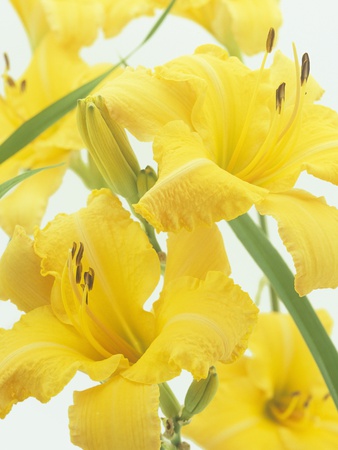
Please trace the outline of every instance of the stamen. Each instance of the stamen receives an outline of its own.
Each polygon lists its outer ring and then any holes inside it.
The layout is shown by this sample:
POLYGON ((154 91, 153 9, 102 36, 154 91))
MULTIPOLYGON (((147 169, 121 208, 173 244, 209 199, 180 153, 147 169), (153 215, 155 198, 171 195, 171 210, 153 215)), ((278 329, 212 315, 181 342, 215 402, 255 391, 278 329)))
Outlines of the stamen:
POLYGON ((80 265, 82 257, 83 257, 84 250, 84 246, 82 242, 80 242, 80 246, 78 252, 76 256, 76 264, 77 266, 80 265))
POLYGON ((323 400, 324 401, 328 400, 331 396, 331 395, 328 391, 328 393, 324 395, 323 400))
POLYGON ((27 85, 27 81, 26 80, 22 80, 20 86, 20 90, 22 94, 26 89, 27 85))
POLYGON ((282 105, 285 100, 285 89, 286 83, 284 82, 277 88, 276 93, 276 109, 280 115, 282 109, 282 105))
POLYGON ((16 86, 15 82, 12 77, 11 78, 8 74, 6 77, 6 81, 7 83, 10 87, 14 87, 16 86))
POLYGON ((304 53, 303 57, 302 55, 301 75, 301 86, 303 86, 304 82, 306 82, 308 79, 310 72, 310 62, 308 53, 304 53))
POLYGON ((305 408, 308 408, 310 403, 312 399, 312 397, 310 394, 303 404, 304 409, 305 408))
POLYGON ((10 70, 10 63, 9 58, 7 53, 4 53, 3 56, 4 56, 5 64, 5 70, 6 72, 10 70))
POLYGON ((78 266, 77 264, 76 271, 76 282, 78 285, 81 281, 82 275, 82 265, 81 262, 78 266))
POLYGON ((74 241, 72 246, 71 253, 71 258, 74 259, 75 254, 77 247, 76 241, 75 243, 74 241))
POLYGON ((93 269, 90 266, 88 271, 84 273, 84 281, 87 286, 89 291, 92 290, 94 282, 94 278, 95 274, 93 269))
POLYGON ((267 53, 271 53, 274 44, 275 36, 275 32, 274 28, 270 28, 270 30, 269 30, 266 42, 266 51, 267 53))
POLYGON ((270 28, 267 40, 266 51, 263 58, 261 66, 259 70, 256 82, 252 96, 250 100, 249 106, 242 129, 241 133, 238 140, 235 148, 232 154, 229 162, 226 168, 227 171, 231 173, 233 170, 238 160, 242 150, 243 145, 250 127, 254 113, 254 109, 259 89, 260 84, 265 66, 266 61, 269 54, 270 42, 274 43, 272 37, 273 33, 270 28))

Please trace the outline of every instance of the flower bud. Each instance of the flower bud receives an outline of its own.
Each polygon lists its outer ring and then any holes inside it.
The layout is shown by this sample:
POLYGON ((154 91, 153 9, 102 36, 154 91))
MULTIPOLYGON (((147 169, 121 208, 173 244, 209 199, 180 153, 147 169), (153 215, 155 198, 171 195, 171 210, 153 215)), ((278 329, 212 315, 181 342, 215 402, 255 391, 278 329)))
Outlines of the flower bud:
POLYGON ((147 165, 146 169, 142 169, 139 173, 137 179, 137 185, 138 193, 140 198, 149 190, 154 186, 157 180, 157 176, 156 173, 152 167, 148 166, 147 165))
POLYGON ((86 98, 78 101, 77 120, 80 133, 87 148, 107 184, 113 192, 127 199, 129 203, 135 203, 139 200, 137 188, 137 176, 140 171, 140 167, 123 128, 111 119, 103 97, 99 96, 90 96, 86 98))
POLYGON ((211 366, 207 378, 199 380, 200 381, 193 380, 188 390, 185 398, 184 405, 181 416, 181 420, 186 421, 191 419, 195 415, 203 411, 208 405, 216 394, 219 382, 217 373, 215 367, 211 366))

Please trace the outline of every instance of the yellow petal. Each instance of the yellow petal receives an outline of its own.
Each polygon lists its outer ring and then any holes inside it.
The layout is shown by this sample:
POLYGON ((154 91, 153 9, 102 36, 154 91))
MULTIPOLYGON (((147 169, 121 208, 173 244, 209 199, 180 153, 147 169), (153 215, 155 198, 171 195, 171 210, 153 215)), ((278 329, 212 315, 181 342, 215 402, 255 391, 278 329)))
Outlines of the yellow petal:
POLYGON ((106 379, 120 366, 124 368, 128 366, 128 362, 120 355, 116 355, 104 360, 99 355, 72 327, 65 325, 58 321, 51 311, 49 306, 44 306, 31 311, 22 317, 12 330, 7 330, 1 333, 0 342, 0 417, 4 417, 10 410, 13 404, 32 396, 43 402, 47 402, 50 398, 60 392, 78 370, 85 372, 94 380, 99 381, 106 379))
MULTIPOLYGON (((11 236, 17 224, 21 225, 27 233, 32 234, 35 227, 40 224, 46 209, 49 198, 59 187, 61 183, 66 170, 69 156, 66 152, 60 151, 58 155, 46 149, 46 152, 43 157, 47 159, 45 163, 41 162, 32 168, 45 167, 51 165, 63 163, 63 165, 59 167, 48 169, 34 175, 23 181, 11 192, 0 200, 0 225, 7 234, 11 236)), ((3 174, 4 166, 1 171, 3 174)))
POLYGON ((190 132, 188 128, 183 122, 175 121, 166 125, 156 139, 154 143, 155 156, 162 169, 157 183, 135 206, 135 210, 142 215, 158 230, 177 231, 182 228, 190 230, 199 225, 209 225, 222 219, 231 220, 247 211, 255 203, 262 199, 267 194, 266 190, 241 180, 222 169, 207 157, 205 148, 198 135, 190 132))
POLYGON ((238 358, 243 352, 247 345, 247 340, 256 321, 257 309, 248 296, 230 279, 220 272, 209 272, 205 280, 199 280, 188 277, 179 278, 168 284, 163 290, 159 301, 154 304, 154 310, 157 321, 158 336, 137 363, 122 375, 131 380, 150 383, 159 383, 179 375, 182 369, 190 371, 196 379, 206 378, 210 366, 214 365, 216 361, 231 362, 238 358))
POLYGON ((209 271, 218 271, 222 272, 226 275, 230 275, 230 266, 226 255, 222 236, 217 226, 214 223, 210 228, 202 227, 196 228, 193 233, 182 230, 177 233, 170 233, 167 243, 168 255, 165 273, 165 283, 182 276, 189 276, 201 279, 204 279, 209 271))
MULTIPOLYGON (((42 259, 42 273, 54 275, 60 278, 68 258, 69 253, 74 241, 79 245, 81 241, 84 246, 84 254, 82 262, 83 270, 87 271, 90 266, 95 272, 94 286, 89 296, 89 302, 94 314, 98 317, 108 330, 112 330, 124 338, 142 354, 142 349, 147 347, 153 336, 153 318, 151 314, 143 310, 143 305, 150 295, 158 282, 160 271, 160 267, 157 255, 151 246, 147 237, 139 225, 130 218, 130 214, 122 208, 120 201, 107 190, 93 191, 89 198, 87 207, 71 215, 60 214, 41 231, 37 231, 35 249, 42 259)), ((59 304, 55 306, 58 310, 63 307, 59 297, 59 304)))
POLYGON ((246 376, 246 356, 230 365, 217 364, 217 371, 219 378, 219 387, 215 397, 207 409, 193 418, 191 424, 183 428, 183 434, 204 448, 216 450, 237 450, 247 448, 258 450, 269 448, 276 450, 286 450, 281 443, 274 426, 264 414, 265 402, 266 398, 263 392, 258 390, 246 376))
POLYGON ((168 71, 163 68, 158 68, 158 73, 141 67, 135 70, 127 68, 124 73, 111 82, 106 83, 98 92, 105 100, 108 109, 113 121, 117 122, 135 135, 139 140, 150 141, 163 125, 172 120, 181 119, 191 125, 191 110, 196 101, 198 91, 202 90, 206 86, 204 82, 196 78, 172 71, 168 71), (150 91, 152 95, 148 96, 150 91))
POLYGON ((69 0, 65 2, 57 0, 39 0, 42 4, 49 26, 55 35, 58 41, 64 46, 68 48, 72 48, 77 50, 82 46, 87 46, 93 43, 97 37, 99 27, 101 26, 104 19, 104 8, 103 1, 91 0, 85 2, 77 0, 69 0))
POLYGON ((11 3, 17 12, 25 28, 33 50, 38 44, 42 38, 47 32, 49 28, 45 15, 44 11, 41 4, 41 0, 11 0, 11 3))
POLYGON ((26 312, 38 307, 49 303, 53 280, 51 276, 42 277, 40 273, 40 260, 35 253, 33 247, 33 242, 25 233, 21 227, 17 227, 15 232, 0 260, 0 297, 4 300, 10 299, 19 309, 26 312))
POLYGON ((281 194, 270 194, 263 202, 256 206, 260 214, 270 214, 278 221, 280 235, 287 249, 292 255, 296 269, 295 288, 300 295, 305 295, 314 289, 323 288, 334 288, 338 286, 338 265, 337 261, 338 245, 337 229, 338 225, 338 212, 336 208, 328 206, 323 198, 317 198, 301 190, 294 190, 281 194))
POLYGON ((93 449, 108 450, 116 449, 131 450, 141 449, 158 450, 160 446, 160 422, 158 417, 159 397, 158 387, 154 385, 144 385, 131 382, 117 376, 102 385, 80 392, 74 392, 74 405, 69 408, 71 441, 76 445, 87 450, 93 449))

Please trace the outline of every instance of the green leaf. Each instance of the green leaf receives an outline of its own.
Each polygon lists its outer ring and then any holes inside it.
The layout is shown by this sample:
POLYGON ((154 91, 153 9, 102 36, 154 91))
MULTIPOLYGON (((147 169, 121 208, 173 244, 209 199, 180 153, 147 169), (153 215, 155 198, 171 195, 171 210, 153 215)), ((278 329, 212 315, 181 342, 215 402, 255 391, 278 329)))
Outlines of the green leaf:
POLYGON ((264 273, 268 278, 275 291, 293 318, 316 362, 326 382, 336 406, 338 407, 338 379, 337 375, 338 365, 338 353, 326 331, 317 316, 309 301, 306 297, 300 297, 294 289, 294 276, 282 258, 266 237, 262 231, 252 220, 247 214, 228 222, 236 235, 264 273))
POLYGON ((18 184, 22 181, 41 171, 54 168, 62 165, 63 163, 59 164, 54 165, 27 171, 1 184, 0 185, 0 198, 1 198, 12 188, 18 184))
POLYGON ((66 114, 76 107, 78 99, 85 97, 103 80, 118 67, 122 64, 146 43, 153 35, 165 19, 176 0, 172 0, 143 40, 125 57, 120 59, 118 63, 104 73, 73 91, 52 104, 24 123, 0 145, 0 163, 5 161, 32 141, 66 114))

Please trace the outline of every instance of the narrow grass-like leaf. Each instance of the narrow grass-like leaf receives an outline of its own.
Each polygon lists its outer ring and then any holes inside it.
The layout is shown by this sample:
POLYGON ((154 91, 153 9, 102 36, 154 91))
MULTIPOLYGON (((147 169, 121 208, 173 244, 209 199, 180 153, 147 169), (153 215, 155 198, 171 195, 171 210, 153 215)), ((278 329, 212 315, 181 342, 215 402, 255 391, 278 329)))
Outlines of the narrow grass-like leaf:
POLYGON ((46 170, 61 166, 63 163, 59 164, 31 170, 29 170, 7 181, 0 184, 0 198, 1 198, 11 189, 22 181, 44 170, 46 170))
POLYGON ((52 104, 24 123, 0 145, 0 163, 2 163, 32 141, 66 114, 76 107, 77 100, 86 96, 102 81, 119 66, 126 63, 126 60, 139 50, 154 34, 166 17, 173 6, 176 0, 172 0, 143 40, 125 57, 120 59, 118 63, 104 73, 73 91, 52 104))
POLYGON ((277 251, 272 245, 261 230, 247 214, 228 222, 236 235, 264 273, 268 278, 275 291, 293 318, 316 362, 326 382, 335 403, 338 409, 338 379, 337 375, 338 367, 338 353, 326 331, 317 316, 309 301, 306 297, 299 297, 294 288, 294 276, 286 264, 277 251))

